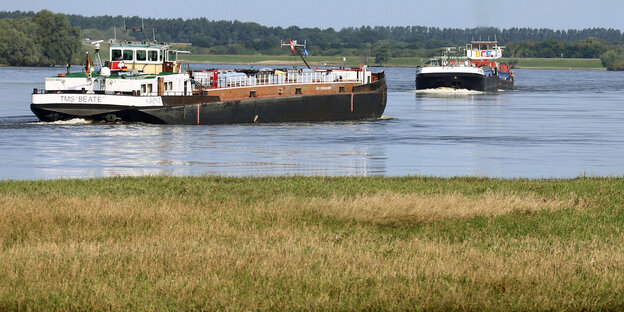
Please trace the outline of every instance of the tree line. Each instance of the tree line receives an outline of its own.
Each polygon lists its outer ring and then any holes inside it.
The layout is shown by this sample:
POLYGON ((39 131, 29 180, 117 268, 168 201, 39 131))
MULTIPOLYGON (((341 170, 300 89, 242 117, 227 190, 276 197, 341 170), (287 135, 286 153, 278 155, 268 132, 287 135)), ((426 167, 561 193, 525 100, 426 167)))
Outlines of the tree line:
MULTIPOLYGON (((197 42, 199 46, 221 45, 233 43, 259 42, 266 41, 274 45, 279 39, 292 38, 305 38, 324 49, 333 47, 362 48, 363 43, 387 40, 413 44, 417 47, 438 47, 442 45, 461 45, 473 39, 497 38, 501 44, 525 41, 533 42, 551 40, 569 42, 577 42, 591 37, 599 39, 611 44, 624 42, 623 33, 617 29, 596 28, 561 30, 542 28, 517 28, 501 29, 493 27, 461 28, 447 28, 416 26, 375 26, 347 27, 340 29, 300 28, 296 26, 284 27, 270 27, 251 22, 209 20, 205 18, 181 19, 163 19, 116 16, 96 16, 90 17, 71 14, 68 17, 72 25, 85 29, 94 29, 105 30, 114 27, 120 28, 124 25, 139 28, 143 21, 150 35, 153 27, 159 40, 170 42, 197 42)), ((0 18, 33 17, 35 12, 12 11, 0 11, 0 18)))
POLYGON ((593 37, 589 37, 585 39, 575 42, 557 41, 553 39, 549 39, 545 41, 533 42, 522 41, 522 42, 511 43, 506 46, 505 55, 512 58, 530 58, 534 57, 545 58, 598 58, 613 46, 593 37))
POLYGON ((66 50, 70 48, 80 49, 75 40, 79 36, 95 39, 109 39, 115 33, 119 39, 150 40, 156 39, 161 42, 191 42, 193 53, 224 54, 266 54, 273 55, 290 53, 288 49, 280 48, 279 41, 287 39, 307 40, 310 55, 367 55, 383 61, 391 57, 425 57, 437 55, 441 46, 462 46, 472 40, 496 39, 507 48, 505 55, 511 57, 541 57, 596 58, 624 43, 624 34, 618 29, 597 28, 561 30, 529 28, 516 28, 502 29, 491 27, 465 28, 445 28, 418 26, 375 26, 347 27, 337 30, 332 28, 268 27, 255 23, 235 21, 215 21, 204 18, 182 19, 163 19, 116 16, 93 16, 54 14, 48 11, 34 12, 12 11, 1 11, 0 16, 0 26, 8 30, 0 35, 0 62, 19 65, 59 63, 67 62, 67 51, 62 51, 57 43, 56 50, 41 45, 59 41, 50 39, 57 35, 71 45, 64 45, 66 50), (145 34, 125 31, 123 26, 138 29, 145 24, 145 34), (55 20, 52 28, 38 24, 37 20, 43 20, 55 20), (6 52, 12 49, 20 53, 6 52), (50 32, 44 33, 43 28, 50 32))

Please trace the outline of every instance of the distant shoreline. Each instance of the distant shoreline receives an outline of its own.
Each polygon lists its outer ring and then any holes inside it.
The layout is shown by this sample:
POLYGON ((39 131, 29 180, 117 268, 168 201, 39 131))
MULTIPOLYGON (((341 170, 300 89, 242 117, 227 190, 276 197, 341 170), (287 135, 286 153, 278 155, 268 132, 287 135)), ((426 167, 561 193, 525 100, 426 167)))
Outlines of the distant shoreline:
POLYGON ((583 68, 567 67, 569 68, 561 67, 533 67, 520 66, 512 68, 515 69, 528 69, 547 70, 579 70, 598 71, 606 71, 606 68, 583 68))
MULTIPOLYGON (((304 63, 298 58, 285 55, 270 56, 260 55, 199 55, 195 54, 181 57, 180 62, 187 64, 241 65, 258 66, 300 66, 304 63)), ((557 70, 606 70, 606 68, 602 67, 599 59, 564 59, 556 58, 552 59, 542 58, 527 58, 523 59, 512 59, 518 62, 513 69, 534 69, 557 70)), ((331 57, 315 56, 307 58, 308 63, 313 67, 323 67, 327 66, 336 67, 346 66, 347 67, 358 67, 367 62, 364 57, 346 57, 347 62, 342 62, 342 57, 331 57)), ((420 66, 421 61, 426 58, 413 57, 408 58, 394 58, 384 65, 378 64, 370 64, 371 67, 397 67, 414 68, 420 66)), ((47 66, 13 66, 0 63, 0 67, 55 67, 65 69, 65 65, 47 66)), ((504 58, 499 61, 502 63, 511 62, 511 59, 504 58)), ((75 64, 71 66, 80 68, 83 66, 75 64)))
MULTIPOLYGON (((286 66, 297 65, 303 65, 303 62, 298 58, 290 56, 279 55, 275 56, 253 55, 185 55, 181 62, 200 64, 224 64, 247 65, 282 65, 286 66)), ((599 59, 567 59, 555 58, 551 59, 543 58, 530 58, 516 59, 504 58, 499 61, 505 63, 513 61, 517 62, 515 69, 549 69, 572 70, 605 70, 599 59)), ((332 57, 314 56, 306 59, 311 66, 342 66, 357 67, 363 64, 367 64, 365 58, 356 56, 346 57, 346 62, 342 63, 342 57, 332 57)), ((426 58, 416 57, 411 57, 407 58, 393 58, 383 65, 379 64, 370 64, 370 66, 379 67, 399 67, 414 68, 420 66, 426 58)))
MULTIPOLYGON (((227 65, 258 65, 277 66, 284 65, 282 66, 304 65, 300 60, 299 62, 293 61, 285 61, 273 60, 254 62, 226 62, 204 61, 199 61, 187 62, 183 60, 182 62, 190 64, 204 64, 227 65)), ((513 69, 533 69, 556 70, 606 70, 606 68, 594 67, 579 67, 535 66, 517 66, 513 69)), ((386 65, 372 64, 371 67, 378 67, 415 68, 420 65, 391 65, 393 64, 386 65)), ((321 66, 325 66, 323 63, 315 62, 310 62, 310 66, 316 67, 321 66)), ((328 66, 342 66, 342 64, 337 64, 334 62, 325 64, 328 66)), ((353 65, 347 64, 347 66, 355 66, 353 65)))

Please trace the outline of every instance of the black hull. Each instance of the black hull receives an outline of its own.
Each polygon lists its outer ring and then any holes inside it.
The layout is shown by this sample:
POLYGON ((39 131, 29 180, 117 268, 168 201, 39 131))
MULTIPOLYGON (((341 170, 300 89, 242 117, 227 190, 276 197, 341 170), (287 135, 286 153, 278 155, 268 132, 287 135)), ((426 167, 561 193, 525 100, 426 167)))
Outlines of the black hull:
POLYGON ((162 96, 164 106, 136 107, 131 106, 80 104, 31 104, 31 110, 41 121, 52 121, 79 118, 94 120, 155 123, 156 124, 217 124, 240 123, 306 121, 330 121, 372 119, 381 117, 385 109, 387 97, 385 79, 370 84, 354 88, 354 93, 327 94, 261 98, 221 102, 214 98, 198 96, 162 96))
POLYGON ((514 88, 514 82, 513 77, 508 79, 499 78, 499 90, 513 90, 514 88))
POLYGON ((505 90, 509 90, 513 89, 513 80, 508 80, 502 79, 496 75, 486 76, 478 74, 468 73, 430 73, 424 74, 420 73, 416 75, 416 90, 443 88, 460 89, 488 92, 495 92, 500 89, 505 90))

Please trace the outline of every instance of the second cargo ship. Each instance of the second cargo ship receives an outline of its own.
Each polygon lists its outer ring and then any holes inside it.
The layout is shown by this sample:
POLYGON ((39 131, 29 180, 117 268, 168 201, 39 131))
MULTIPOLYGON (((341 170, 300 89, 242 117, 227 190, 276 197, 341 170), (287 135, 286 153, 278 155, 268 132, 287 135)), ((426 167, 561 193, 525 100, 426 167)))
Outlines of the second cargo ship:
POLYGON ((495 92, 499 90, 512 90, 514 86, 514 76, 510 65, 496 62, 496 60, 502 57, 503 46, 499 46, 497 41, 473 41, 464 48, 445 48, 442 56, 427 61, 424 66, 417 68, 415 81, 417 90, 443 88, 460 89, 489 92, 495 92), (465 50, 465 56, 461 55, 465 50))

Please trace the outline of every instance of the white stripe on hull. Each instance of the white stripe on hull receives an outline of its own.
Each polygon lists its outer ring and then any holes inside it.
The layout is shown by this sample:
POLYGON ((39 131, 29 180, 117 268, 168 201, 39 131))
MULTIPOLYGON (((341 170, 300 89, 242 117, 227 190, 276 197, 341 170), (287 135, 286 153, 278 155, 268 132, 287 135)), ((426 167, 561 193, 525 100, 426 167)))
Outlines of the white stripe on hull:
POLYGON ((455 73, 461 73, 472 74, 485 75, 483 69, 479 68, 459 66, 448 66, 444 67, 440 66, 434 66, 432 67, 426 67, 418 68, 415 74, 433 74, 450 73, 448 74, 455 73))
POLYGON ((72 94, 49 93, 45 94, 32 94, 32 104, 77 104, 82 105, 86 104, 93 105, 108 105, 131 106, 140 107, 159 106, 163 106, 162 98, 159 96, 141 96, 119 95, 89 94, 72 94))

